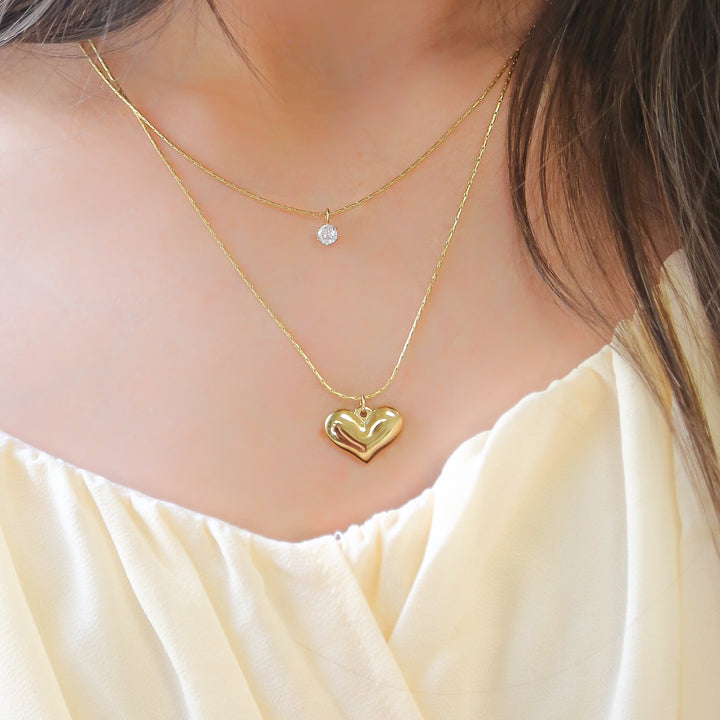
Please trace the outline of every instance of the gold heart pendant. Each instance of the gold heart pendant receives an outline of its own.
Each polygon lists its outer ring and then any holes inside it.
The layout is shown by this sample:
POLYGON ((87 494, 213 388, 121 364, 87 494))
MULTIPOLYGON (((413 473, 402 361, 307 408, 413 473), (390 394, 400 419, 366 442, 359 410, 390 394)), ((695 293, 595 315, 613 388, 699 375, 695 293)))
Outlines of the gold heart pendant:
POLYGON ((337 446, 353 454, 365 462, 369 462, 375 454, 394 440, 401 431, 403 422, 401 414, 395 409, 388 407, 381 407, 373 410, 364 405, 354 410, 341 409, 330 414, 325 421, 325 429, 328 436, 337 446))

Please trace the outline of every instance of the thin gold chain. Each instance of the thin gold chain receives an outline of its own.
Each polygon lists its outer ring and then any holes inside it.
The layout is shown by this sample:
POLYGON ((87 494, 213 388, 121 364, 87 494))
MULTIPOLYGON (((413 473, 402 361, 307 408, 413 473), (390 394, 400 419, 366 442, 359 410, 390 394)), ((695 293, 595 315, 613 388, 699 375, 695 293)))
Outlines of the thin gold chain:
POLYGON ((217 181, 246 197, 270 207, 294 214, 316 217, 324 217, 327 223, 329 216, 340 215, 368 202, 393 186, 408 175, 439 148, 464 121, 485 99, 505 73, 509 66, 515 62, 518 50, 508 58, 483 92, 425 152, 400 173, 380 187, 359 199, 336 209, 311 210, 277 202, 253 192, 223 177, 193 157, 170 139, 149 120, 130 100, 117 79, 111 71, 93 41, 89 39, 89 44, 95 57, 90 57, 83 45, 79 46, 95 71, 112 92, 129 108, 145 128, 151 130, 160 140, 186 160, 217 181))
POLYGON ((508 72, 497 101, 476 160, 463 194, 462 198, 431 278, 399 356, 390 375, 384 384, 373 392, 360 395, 350 395, 342 393, 334 388, 328 383, 288 328, 266 302, 240 267, 194 199, 154 137, 151 130, 142 119, 136 114, 138 120, 149 141, 211 235, 233 267, 250 291, 293 345, 323 387, 338 398, 362 402, 377 396, 384 392, 395 379, 445 259, 476 176, 508 87, 516 61, 518 51, 510 59, 508 72))

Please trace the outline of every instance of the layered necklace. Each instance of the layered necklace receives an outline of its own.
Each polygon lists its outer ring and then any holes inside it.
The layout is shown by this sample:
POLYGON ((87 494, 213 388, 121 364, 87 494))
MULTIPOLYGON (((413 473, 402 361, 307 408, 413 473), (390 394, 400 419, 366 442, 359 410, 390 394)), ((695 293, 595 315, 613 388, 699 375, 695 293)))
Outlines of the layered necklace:
POLYGON ((314 210, 284 204, 265 197, 225 178, 193 157, 168 137, 133 104, 103 58, 94 42, 88 41, 89 50, 83 44, 79 46, 95 71, 109 88, 133 113, 155 151, 220 249, 253 295, 288 339, 326 391, 340 399, 359 403, 353 408, 340 408, 329 414, 325 421, 325 431, 329 439, 338 447, 367 463, 383 448, 390 444, 400 433, 403 425, 402 415, 395 408, 384 406, 372 408, 366 403, 382 394, 395 379, 444 262, 476 176, 508 87, 518 55, 519 49, 507 60, 483 92, 431 146, 403 171, 372 192, 344 206, 334 209, 314 210), (397 360, 388 378, 382 386, 370 392, 359 394, 346 394, 332 387, 325 379, 295 337, 259 293, 221 239, 179 175, 160 145, 167 147, 217 181, 249 199, 286 213, 323 218, 324 222, 317 232, 318 240, 325 245, 332 245, 338 239, 338 230, 330 221, 331 217, 344 214, 372 200, 407 176, 435 151, 483 101, 504 75, 505 78, 454 219, 411 327, 397 360))

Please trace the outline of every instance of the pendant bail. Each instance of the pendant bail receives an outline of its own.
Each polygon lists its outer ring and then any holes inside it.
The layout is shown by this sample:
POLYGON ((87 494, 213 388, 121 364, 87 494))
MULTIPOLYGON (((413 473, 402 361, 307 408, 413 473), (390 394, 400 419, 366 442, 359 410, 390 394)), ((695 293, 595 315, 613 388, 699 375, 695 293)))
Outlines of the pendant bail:
POLYGON ((365 396, 363 393, 360 398, 361 400, 361 404, 355 411, 356 415, 363 421, 367 419, 372 412, 370 408, 366 405, 365 396))

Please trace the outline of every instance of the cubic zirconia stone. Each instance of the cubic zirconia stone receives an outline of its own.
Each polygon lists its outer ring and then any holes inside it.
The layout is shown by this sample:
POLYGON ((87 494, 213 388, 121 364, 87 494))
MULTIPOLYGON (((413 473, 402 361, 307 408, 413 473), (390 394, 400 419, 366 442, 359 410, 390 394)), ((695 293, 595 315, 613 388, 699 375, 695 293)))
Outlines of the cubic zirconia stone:
POLYGON ((331 245, 337 240, 338 236, 337 228, 333 224, 326 223, 320 227, 317 233, 318 240, 325 245, 331 245))

